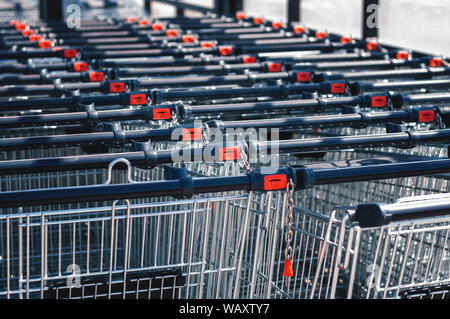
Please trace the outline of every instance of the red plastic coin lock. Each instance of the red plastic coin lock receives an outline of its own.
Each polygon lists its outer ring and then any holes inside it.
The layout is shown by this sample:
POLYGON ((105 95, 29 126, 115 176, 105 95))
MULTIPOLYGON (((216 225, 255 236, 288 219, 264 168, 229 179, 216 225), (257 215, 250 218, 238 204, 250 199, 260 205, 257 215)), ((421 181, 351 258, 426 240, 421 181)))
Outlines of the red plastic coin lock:
POLYGON ((241 12, 237 12, 235 16, 235 17, 237 20, 241 20, 245 19, 245 13, 241 12))
POLYGON ((374 96, 372 97, 371 98, 371 106, 374 107, 382 107, 386 106, 387 102, 387 97, 385 96, 374 96))
POLYGON ((39 41, 38 46, 39 44, 39 47, 43 49, 50 48, 52 46, 52 42, 49 40, 41 40, 43 41, 39 41))
POLYGON ((371 42, 367 42, 366 45, 366 49, 372 51, 378 49, 378 43, 374 41, 369 41, 371 42))
POLYGON ((109 92, 112 93, 120 93, 125 92, 126 86, 124 82, 111 82, 109 85, 109 92))
POLYGON ((131 94, 130 97, 130 105, 143 105, 147 103, 147 95, 145 94, 140 93, 138 94, 131 94))
POLYGON ((287 176, 283 174, 276 174, 274 175, 270 175, 264 176, 264 190, 268 191, 271 190, 281 190, 286 188, 287 184, 287 176))
POLYGON ((271 62, 267 64, 267 68, 268 72, 281 72, 282 68, 282 64, 281 63, 271 62))
POLYGON ((326 32, 322 31, 317 31, 315 35, 317 39, 323 39, 327 37, 328 36, 326 32))
POLYGON ((89 66, 88 63, 84 62, 76 62, 73 64, 73 68, 75 72, 83 72, 87 71, 89 66))
POLYGON ((440 58, 432 58, 431 60, 430 58, 429 65, 431 67, 441 67, 443 63, 442 59, 440 58))
POLYGON ((204 41, 200 43, 200 45, 203 49, 204 48, 214 47, 214 43, 209 41, 204 41))
POLYGON ((77 56, 77 50, 75 49, 68 49, 64 50, 64 57, 67 58, 73 58, 77 56))
POLYGON ((345 93, 346 86, 345 83, 332 83, 331 86, 330 91, 331 93, 340 94, 345 93))
POLYGON ((185 43, 191 43, 195 42, 195 37, 192 35, 185 35, 182 37, 182 41, 185 43))
POLYGON ((202 132, 200 128, 186 128, 182 130, 182 140, 185 141, 200 140, 202 135, 202 132))
POLYGON ((223 56, 227 56, 232 54, 233 50, 234 49, 230 46, 221 46, 223 47, 219 47, 219 54, 223 56))
POLYGON ((219 160, 222 161, 226 161, 235 160, 239 159, 239 148, 237 147, 223 147, 219 149, 219 160))
POLYGON ((422 110, 424 111, 419 111, 418 118, 418 122, 433 122, 435 119, 435 112, 432 110, 422 110))
POLYGON ((99 82, 104 81, 105 77, 104 73, 102 72, 90 72, 89 75, 89 81, 92 82, 99 82))
POLYGON ((255 63, 256 61, 256 57, 252 56, 244 56, 242 59, 242 60, 244 64, 255 63))
POLYGON ((279 29, 283 27, 283 24, 280 22, 272 22, 272 28, 275 29, 279 29))
POLYGON ((153 120, 167 120, 171 118, 171 109, 169 108, 156 108, 154 109, 153 110, 153 120))
POLYGON ((163 25, 159 23, 154 23, 156 24, 152 24, 152 30, 157 31, 163 30, 163 25))
POLYGON ((344 44, 351 43, 352 39, 351 37, 346 37, 344 36, 340 38, 340 42, 344 44))
POLYGON ((174 29, 168 29, 170 30, 166 30, 166 36, 171 37, 176 37, 178 35, 178 31, 174 29))
POLYGON ((301 34, 305 32, 305 28, 302 26, 294 26, 293 29, 294 33, 299 34, 301 34))
POLYGON ((254 18, 253 19, 253 23, 256 24, 262 24, 264 20, 262 20, 264 19, 260 17, 256 17, 254 18))

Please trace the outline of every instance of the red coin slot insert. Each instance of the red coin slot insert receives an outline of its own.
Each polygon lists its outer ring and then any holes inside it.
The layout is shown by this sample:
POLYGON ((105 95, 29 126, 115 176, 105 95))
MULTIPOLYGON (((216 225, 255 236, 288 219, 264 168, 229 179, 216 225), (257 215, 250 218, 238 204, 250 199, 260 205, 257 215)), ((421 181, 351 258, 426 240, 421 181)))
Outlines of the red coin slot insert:
POLYGON ((264 176, 264 190, 278 190, 285 189, 287 185, 287 179, 286 175, 282 174, 277 174, 273 175, 270 175, 264 176))
POLYGON ((196 140, 200 140, 201 138, 202 132, 200 128, 186 128, 182 130, 182 140, 185 141, 196 140))
POLYGON ((327 37, 328 36, 326 32, 322 31, 317 31, 315 35, 317 39, 323 39, 327 37))
POLYGON ((145 26, 145 25, 149 25, 149 21, 144 19, 145 20, 140 20, 138 21, 138 25, 145 26))
POLYGON ((306 82, 310 81, 311 76, 310 72, 298 72, 296 75, 296 81, 299 82, 306 82))
POLYGON ((233 48, 230 46, 221 46, 223 47, 219 47, 219 51, 220 55, 226 56, 227 55, 231 55, 233 51, 233 48))
POLYGON ((200 46, 203 48, 214 47, 214 43, 209 41, 203 41, 205 42, 201 42, 200 46))
POLYGON ((255 63, 256 61, 256 57, 250 56, 244 56, 242 59, 242 60, 244 64, 255 63))
POLYGON ((378 43, 373 41, 369 42, 367 42, 366 46, 367 50, 376 50, 378 47, 378 43))
POLYGON ((171 112, 170 108, 157 108, 153 109, 153 119, 156 120, 166 120, 171 118, 171 112))
POLYGON ((432 58, 431 60, 430 58, 429 66, 432 67, 441 67, 443 63, 443 62, 441 58, 432 58))
POLYGON ((374 107, 382 107, 386 106, 387 102, 387 100, 386 96, 375 96, 371 98, 371 106, 374 107))
POLYGON ((113 82, 109 84, 109 89, 110 93, 120 93, 125 92, 125 89, 126 87, 124 82, 113 82))
POLYGON ((221 147, 219 151, 219 157, 220 161, 235 160, 239 159, 239 148, 237 147, 221 147))
POLYGON ((432 110, 426 110, 422 111, 419 111, 418 121, 421 122, 431 122, 435 120, 435 112, 432 110))
POLYGON ((130 105, 139 105, 146 104, 147 102, 147 95, 145 94, 134 94, 130 95, 130 105))
POLYGON ((103 72, 90 72, 89 74, 89 78, 90 82, 100 82, 104 80, 105 76, 103 72))
POLYGON ((43 41, 39 41, 39 47, 44 49, 46 48, 50 48, 52 44, 53 43, 49 40, 41 40, 43 41))
POLYGON ((22 36, 26 37, 34 34, 34 31, 32 30, 23 30, 22 32, 22 36))
POLYGON ((88 63, 84 62, 75 62, 73 66, 75 72, 84 72, 88 70, 88 63))
POLYGON ((166 35, 169 37, 176 37, 178 35, 178 31, 174 29, 170 29, 166 31, 166 35))
POLYGON ((157 31, 163 30, 163 25, 159 23, 154 23, 156 24, 152 24, 152 30, 157 31))
POLYGON ((253 20, 254 24, 259 24, 263 23, 263 18, 259 17, 255 17, 253 20))
POLYGON ((267 67, 269 72, 280 72, 282 68, 282 67, 281 63, 277 63, 273 62, 274 63, 268 63, 267 67))
POLYGON ((27 24, 22 23, 18 23, 14 25, 16 26, 15 27, 17 31, 21 31, 26 29, 28 27, 27 24))
POLYGON ((195 37, 192 35, 186 35, 182 37, 182 41, 185 43, 191 43, 195 42, 195 37))
POLYGON ((346 44, 351 42, 352 41, 351 37, 341 37, 340 40, 341 43, 346 44))
POLYGON ((404 51, 400 51, 396 53, 396 59, 403 60, 405 60, 409 59, 409 53, 404 51))
POLYGON ((239 20, 245 19, 245 14, 242 12, 237 12, 235 16, 236 19, 239 20))
POLYGON ((32 42, 40 41, 41 40, 41 36, 39 35, 30 35, 29 37, 29 41, 32 42))
POLYGON ((330 89, 331 93, 345 93, 346 86, 345 83, 332 83, 330 89))
POLYGON ((301 34, 305 32, 305 28, 302 26, 294 26, 293 29, 294 33, 299 34, 301 34))
POLYGON ((273 22, 272 24, 272 28, 274 29, 278 29, 282 28, 283 24, 280 22, 273 22))
POLYGON ((77 56, 77 50, 75 49, 66 49, 68 50, 64 50, 64 57, 67 58, 73 58, 77 56))

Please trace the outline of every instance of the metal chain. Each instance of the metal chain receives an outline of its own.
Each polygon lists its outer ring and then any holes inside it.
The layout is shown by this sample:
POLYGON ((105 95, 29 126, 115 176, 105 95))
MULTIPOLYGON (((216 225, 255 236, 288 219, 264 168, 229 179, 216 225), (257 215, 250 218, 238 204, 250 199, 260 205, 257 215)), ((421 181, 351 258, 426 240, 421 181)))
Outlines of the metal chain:
POLYGON ((178 116, 176 112, 172 111, 172 124, 173 126, 177 126, 179 125, 178 116))
POLYGON ((242 150, 241 149, 240 155, 241 161, 239 162, 239 166, 244 168, 244 169, 246 172, 247 173, 253 172, 253 169, 248 161, 248 158, 246 153, 242 150))
POLYGON ((435 118, 438 125, 440 129, 445 129, 446 127, 445 123, 444 122, 440 113, 441 112, 436 112, 435 118))
POLYGON ((388 110, 394 110, 394 107, 391 99, 389 98, 391 97, 387 97, 387 105, 386 105, 388 110))
POLYGON ((285 252, 285 260, 289 260, 292 258, 293 254, 293 249, 291 245, 291 242, 293 238, 293 233, 291 229, 291 228, 293 224, 293 205, 294 207, 293 194, 295 185, 291 178, 286 187, 287 197, 286 216, 286 220, 285 225, 286 223, 285 241, 286 245, 285 252))
POLYGON ((347 96, 351 96, 352 95, 350 91, 350 89, 348 85, 345 85, 345 93, 347 96))

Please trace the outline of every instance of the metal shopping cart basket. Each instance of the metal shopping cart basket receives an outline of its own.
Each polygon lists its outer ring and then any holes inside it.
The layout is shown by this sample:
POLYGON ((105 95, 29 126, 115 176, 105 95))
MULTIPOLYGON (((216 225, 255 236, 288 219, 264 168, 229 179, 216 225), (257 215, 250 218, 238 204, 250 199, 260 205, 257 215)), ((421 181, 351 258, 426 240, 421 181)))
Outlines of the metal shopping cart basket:
POLYGON ((334 210, 330 216, 323 239, 319 241, 320 248, 318 260, 311 289, 310 297, 335 297, 342 294, 348 298, 396 298, 422 294, 442 298, 448 298, 446 285, 450 279, 449 231, 450 227, 448 215, 448 195, 433 195, 405 198, 389 205, 371 204, 362 204, 344 211, 334 210))

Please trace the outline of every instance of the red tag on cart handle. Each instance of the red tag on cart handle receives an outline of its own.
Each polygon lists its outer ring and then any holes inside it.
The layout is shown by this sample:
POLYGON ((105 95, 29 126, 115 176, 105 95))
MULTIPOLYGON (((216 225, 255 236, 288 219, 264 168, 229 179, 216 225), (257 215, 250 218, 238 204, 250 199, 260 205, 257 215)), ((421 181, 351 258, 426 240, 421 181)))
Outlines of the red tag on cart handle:
POLYGON ((311 76, 310 72, 297 72, 296 77, 296 81, 299 82, 306 82, 310 81, 311 77, 311 76))
POLYGON ((387 102, 387 100, 386 96, 375 96, 371 98, 371 106, 374 107, 382 107, 386 106, 387 102))
POLYGON ((157 31, 163 30, 163 25, 159 23, 154 23, 156 24, 152 24, 152 30, 157 31))
POLYGON ((287 176, 283 174, 276 174, 274 175, 270 175, 264 176, 264 190, 268 191, 271 190, 278 190, 285 189, 287 185, 287 176))
POLYGON ((236 19, 239 20, 245 19, 245 13, 241 12, 237 12, 235 16, 236 19))
POLYGON ((230 46, 221 46, 223 47, 219 47, 219 51, 220 55, 225 56, 231 55, 233 51, 233 48, 230 46))
POLYGON ((83 72, 87 71, 89 66, 88 63, 84 62, 76 62, 73 64, 73 68, 75 72, 83 72))
POLYGON ((226 161, 235 160, 239 159, 239 153, 240 155, 239 148, 237 147, 221 147, 219 151, 219 160, 222 161, 226 161))
POLYGON ((346 86, 345 83, 332 83, 330 89, 331 93, 345 93, 346 86))
POLYGON ((131 94, 130 97, 130 105, 142 105, 147 103, 147 95, 145 94, 131 94))
POLYGON ((77 55, 77 50, 75 49, 66 49, 68 50, 64 50, 64 58, 68 58, 67 59, 76 57, 77 55))
POLYGON ((153 120, 166 120, 171 118, 171 112, 170 108, 156 108, 154 109, 153 110, 153 120))
POLYGON ((282 64, 281 63, 271 62, 267 64, 268 73, 269 72, 281 72, 282 68, 282 64))
POLYGON ((90 72, 89 75, 89 81, 92 82, 99 82, 104 81, 105 76, 103 72, 90 72))
POLYGON ((426 110, 422 111, 419 111, 418 118, 418 122, 433 122, 435 119, 435 112, 432 110, 426 110))
POLYGON ((294 33, 297 34, 301 34, 305 32, 305 28, 302 26, 294 26, 293 29, 294 33))
POLYGON ((185 141, 200 140, 202 135, 202 132, 200 128, 186 128, 182 130, 182 140, 185 141))
POLYGON ((126 87, 124 82, 113 82, 109 84, 109 92, 112 93, 120 93, 125 92, 125 89, 126 87))
POLYGON ((244 56, 242 59, 242 60, 244 64, 255 63, 256 61, 256 57, 252 56, 244 56))

